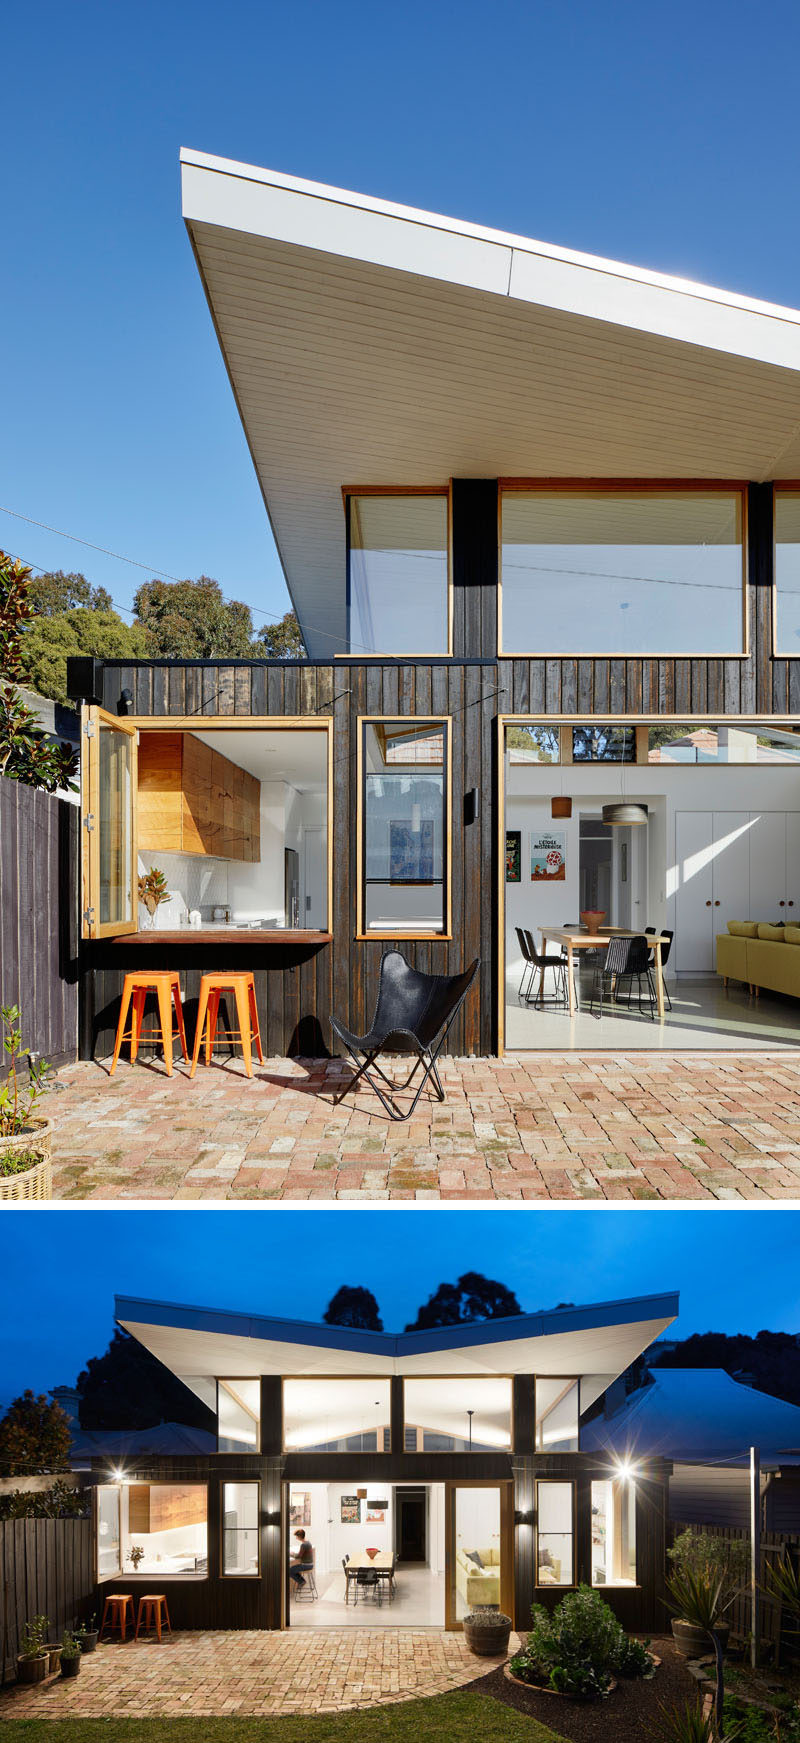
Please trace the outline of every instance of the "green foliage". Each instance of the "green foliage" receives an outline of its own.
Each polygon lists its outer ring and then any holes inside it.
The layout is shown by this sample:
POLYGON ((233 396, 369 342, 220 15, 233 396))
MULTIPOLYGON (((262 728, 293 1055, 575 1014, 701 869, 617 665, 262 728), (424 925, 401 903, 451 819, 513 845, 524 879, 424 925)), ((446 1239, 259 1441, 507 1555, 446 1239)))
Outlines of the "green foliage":
POLYGON ((30 598, 31 569, 0 551, 0 671, 4 675, 0 687, 0 775, 49 792, 61 789, 76 790, 72 779, 77 769, 77 756, 71 746, 53 743, 40 726, 36 715, 24 701, 17 686, 29 677, 26 656, 32 613, 30 598))
POLYGON ((800 1743, 800 1712, 796 1706, 786 1712, 772 1712, 760 1707, 730 1697, 725 1699, 724 1710, 725 1738, 727 1743, 736 1738, 736 1743, 800 1743))
MULTIPOLYGON (((660 1703, 658 1709, 659 1717, 654 1728, 649 1728, 646 1735, 656 1743, 713 1743, 708 1720, 704 1717, 701 1702, 691 1702, 669 1708, 660 1703)), ((729 1743, 733 1743, 737 1732, 728 1732, 729 1743)))
POLYGON ((323 1316, 324 1322, 328 1324, 372 1331, 383 1331, 383 1323, 380 1317, 377 1300, 371 1291, 362 1286, 341 1285, 331 1299, 323 1316))
POLYGON ((455 1285, 442 1283, 423 1306, 418 1309, 416 1320, 404 1328, 410 1331, 509 1317, 520 1314, 522 1310, 514 1293, 503 1284, 478 1273, 469 1272, 462 1275, 455 1285))
POLYGON ((796 1621, 800 1623, 800 1576, 788 1559, 767 1567, 765 1590, 768 1596, 778 1600, 796 1621))
POLYGON ((25 634, 23 652, 26 683, 39 694, 63 703, 68 701, 66 682, 66 663, 69 656, 86 655, 123 661, 144 658, 153 652, 151 638, 140 623, 127 624, 115 611, 77 606, 62 612, 46 614, 36 618, 25 634))
POLYGON ((524 1649, 510 1661, 512 1673, 523 1681, 540 1686, 549 1686, 561 1693, 584 1699, 600 1698, 608 1692, 613 1676, 640 1677, 652 1674, 652 1661, 645 1648, 628 1637, 606 1602, 590 1587, 581 1584, 575 1592, 568 1593, 551 1614, 541 1605, 532 1606, 532 1626, 524 1649))
POLYGON ((110 613, 114 609, 111 595, 103 587, 93 587, 83 574, 74 572, 67 573, 60 571, 44 572, 32 579, 29 588, 30 602, 35 615, 53 617, 79 607, 94 612, 110 613))
POLYGON ((60 1650, 62 1659, 73 1659, 79 1657, 81 1653, 81 1646, 79 1641, 70 1630, 65 1630, 63 1636, 60 1650))
POLYGON ((89 1491, 74 1488, 58 1479, 45 1490, 36 1491, 18 1490, 0 1496, 0 1520, 27 1518, 82 1518, 88 1516, 90 1509, 89 1491))
POLYGON ((277 659, 304 658, 306 652, 297 618, 293 611, 288 611, 279 622, 267 626, 260 630, 253 652, 263 653, 264 657, 277 659))
POLYGON ((38 1614, 31 1621, 27 1622, 21 1633, 20 1640, 19 1656, 26 1659, 41 1657, 46 1650, 45 1642, 49 1624, 49 1618, 43 1614, 38 1614))
POLYGON ((0 1423, 0 1476, 7 1477, 41 1474, 63 1470, 68 1464, 71 1442, 69 1420, 60 1405, 43 1394, 37 1395, 29 1389, 14 1400, 0 1423))
POLYGON ((749 1566, 749 1542, 745 1539, 729 1539, 710 1532, 696 1532, 688 1528, 677 1536, 668 1553, 675 1575, 681 1575, 688 1572, 706 1584, 721 1583, 724 1601, 727 1605, 746 1580, 749 1566))
POLYGON ((139 588, 133 601, 135 613, 150 635, 152 651, 156 656, 190 658, 247 658, 253 655, 253 625, 249 607, 240 602, 225 600, 218 582, 206 576, 172 583, 154 579, 139 588))
MULTIPOLYGON (((0 1035, 7 1066, 7 1077, 0 1087, 0 1138, 16 1136, 26 1131, 30 1120, 35 1114, 40 1100, 46 1091, 45 1079, 50 1069, 48 1061, 28 1059, 28 1081, 23 1087, 19 1077, 19 1060, 27 1051, 21 1032, 21 1014, 17 1006, 2 1006, 0 1010, 0 1035)), ((0 1172, 16 1172, 12 1167, 6 1170, 0 1168, 0 1172)))

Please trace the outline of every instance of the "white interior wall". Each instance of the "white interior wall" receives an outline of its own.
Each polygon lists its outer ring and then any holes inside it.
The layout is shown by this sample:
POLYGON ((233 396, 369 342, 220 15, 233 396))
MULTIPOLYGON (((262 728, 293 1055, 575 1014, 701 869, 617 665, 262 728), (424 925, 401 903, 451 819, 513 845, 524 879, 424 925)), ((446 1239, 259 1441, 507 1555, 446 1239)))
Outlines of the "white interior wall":
MULTIPOLYGON (((517 925, 531 929, 540 948, 539 929, 543 923, 577 922, 579 897, 579 822, 582 814, 597 815, 602 804, 620 799, 620 765, 511 765, 506 757, 506 829, 521 829, 522 882, 505 885, 507 970, 518 977, 523 965, 514 930, 517 925), (530 836, 535 831, 563 832, 566 839, 566 879, 549 884, 530 879, 530 836), (574 799, 571 819, 551 820, 550 798, 562 790, 574 799)), ((677 811, 800 811, 800 773, 796 768, 741 765, 672 767, 625 765, 625 795, 649 805, 647 833, 647 910, 640 923, 675 930, 675 889, 677 880, 675 816, 677 811)))
POLYGON ((432 1574, 443 1574, 445 1570, 445 1484, 431 1484, 428 1488, 428 1526, 427 1535, 428 1561, 432 1574))
POLYGON ((286 803, 286 784, 281 780, 260 783, 260 861, 251 863, 228 862, 228 902, 233 920, 249 921, 263 918, 268 926, 284 925, 284 823, 286 803))
POLYGON ((456 1549, 475 1550, 482 1552, 488 1550, 500 1550, 500 1494, 497 1488, 466 1487, 459 1490, 456 1499, 456 1549))

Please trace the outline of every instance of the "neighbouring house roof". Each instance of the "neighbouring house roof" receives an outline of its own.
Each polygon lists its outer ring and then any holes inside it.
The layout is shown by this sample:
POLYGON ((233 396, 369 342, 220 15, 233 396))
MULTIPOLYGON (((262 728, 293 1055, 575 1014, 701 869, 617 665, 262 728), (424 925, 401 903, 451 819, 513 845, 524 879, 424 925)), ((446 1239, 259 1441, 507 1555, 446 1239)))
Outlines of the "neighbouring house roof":
POLYGON ((582 1406, 587 1409, 609 1384, 673 1322, 678 1312, 677 1292, 622 1301, 567 1308, 466 1325, 395 1334, 369 1332, 211 1309, 116 1297, 116 1320, 199 1396, 208 1399, 208 1377, 278 1375, 301 1377, 341 1375, 343 1368, 354 1377, 399 1374, 406 1376, 527 1374, 582 1377, 582 1406))
POLYGON ((452 477, 542 476, 767 479, 800 477, 800 312, 753 298, 194 151, 181 151, 183 212, 290 590, 312 658, 345 652, 345 549, 342 485, 445 483, 452 477))
POLYGON ((596 1419, 581 1428, 581 1444, 584 1449, 613 1451, 618 1457, 663 1455, 677 1462, 696 1463, 747 1464, 751 1445, 758 1447, 763 1465, 778 1465, 800 1461, 800 1407, 736 1382, 724 1370, 657 1368, 651 1370, 653 1383, 631 1394, 614 1414, 596 1419))
POLYGON ((176 1423, 161 1423, 148 1428, 134 1431, 106 1430, 84 1430, 76 1425, 73 1431, 70 1462, 74 1469, 88 1468, 92 1459, 105 1457, 112 1461, 134 1458, 145 1454, 168 1456, 185 1454, 200 1455, 215 1452, 217 1443, 215 1434, 199 1428, 176 1423))

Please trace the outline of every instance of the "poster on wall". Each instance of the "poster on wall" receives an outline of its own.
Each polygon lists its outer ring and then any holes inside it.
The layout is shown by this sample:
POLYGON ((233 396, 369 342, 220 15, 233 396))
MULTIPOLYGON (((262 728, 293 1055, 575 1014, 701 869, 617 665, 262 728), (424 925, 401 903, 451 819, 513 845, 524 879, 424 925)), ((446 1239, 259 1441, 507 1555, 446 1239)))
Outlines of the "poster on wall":
POLYGON ((361 1504, 357 1495, 341 1495, 340 1523, 360 1523, 360 1512, 361 1504))
POLYGON ((306 1527, 311 1525, 311 1497, 309 1492, 292 1491, 290 1495, 289 1514, 289 1525, 293 1528, 301 1526, 306 1527))
POLYGON ((564 831, 550 832, 532 833, 530 847, 530 876, 532 881, 566 881, 566 836, 564 831))
POLYGON ((366 1523, 385 1523, 385 1513, 383 1509, 374 1508, 368 1505, 366 1519, 366 1523))
POLYGON ((517 830, 506 831, 506 883, 521 883, 521 831, 517 830))

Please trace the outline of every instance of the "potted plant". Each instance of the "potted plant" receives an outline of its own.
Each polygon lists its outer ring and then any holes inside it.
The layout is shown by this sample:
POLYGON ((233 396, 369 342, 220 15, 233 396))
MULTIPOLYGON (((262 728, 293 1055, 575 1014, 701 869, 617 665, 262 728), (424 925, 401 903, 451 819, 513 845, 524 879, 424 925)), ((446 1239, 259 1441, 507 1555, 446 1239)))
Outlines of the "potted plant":
POLYGON ((139 1564, 144 1557, 145 1552, 142 1546, 132 1545, 127 1559, 133 1564, 134 1572, 138 1572, 139 1564))
POLYGON ((90 1653, 96 1651, 98 1639, 98 1630, 96 1626, 96 1616, 91 1614, 88 1623, 80 1623, 75 1631, 75 1636, 79 1641, 82 1653, 90 1653))
POLYGON ((139 876, 138 881, 138 899, 145 907, 150 917, 150 925, 155 927, 155 917, 159 906, 170 900, 171 893, 167 885, 166 875, 158 868, 152 866, 147 873, 139 876))
POLYGON ((29 1079, 24 1086, 20 1080, 20 1059, 27 1050, 22 1040, 20 1011, 16 1005, 0 1007, 0 1021, 2 1025, 2 1047, 9 1068, 5 1082, 0 1085, 0 1200, 14 1199, 51 1198, 51 1161, 52 1121, 35 1113, 45 1090, 45 1079, 50 1067, 46 1061, 28 1060, 29 1079))
POLYGON ((727 1597, 725 1578, 706 1571, 696 1572, 686 1566, 682 1571, 674 1574, 667 1582, 671 1605, 677 1617, 692 1627, 704 1643, 703 1649, 707 1652, 710 1644, 715 1659, 714 1735, 720 1738, 724 1736, 724 1656, 723 1633, 726 1642, 728 1630, 724 1620, 724 1611, 733 1600, 733 1594, 727 1597))
POLYGON ((464 1635, 470 1650, 478 1656, 497 1657, 506 1656, 512 1623, 512 1619, 497 1608, 478 1606, 464 1618, 463 1625, 464 1635))
POLYGON ((60 1666, 62 1678, 74 1678, 79 1674, 81 1658, 81 1647, 79 1641, 71 1631, 65 1630, 63 1637, 60 1655, 60 1666))
POLYGON ((48 1672, 49 1664, 49 1651, 45 1641, 49 1620, 47 1616, 39 1614, 26 1624, 20 1639, 20 1648, 17 1660, 17 1678, 20 1683, 37 1683, 44 1680, 48 1672))
MULTIPOLYGON (((721 1610, 727 1609, 747 1576, 748 1546, 744 1539, 732 1540, 707 1532, 695 1532, 688 1528, 677 1536, 668 1553, 674 1576, 680 1579, 687 1571, 706 1585, 720 1583, 722 1592, 721 1610)), ((709 1651, 709 1641, 705 1631, 693 1625, 687 1617, 676 1614, 671 1618, 671 1628, 677 1650, 685 1657, 698 1658, 709 1651)), ((727 1646, 730 1626, 721 1613, 716 1627, 724 1650, 727 1646)))

